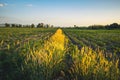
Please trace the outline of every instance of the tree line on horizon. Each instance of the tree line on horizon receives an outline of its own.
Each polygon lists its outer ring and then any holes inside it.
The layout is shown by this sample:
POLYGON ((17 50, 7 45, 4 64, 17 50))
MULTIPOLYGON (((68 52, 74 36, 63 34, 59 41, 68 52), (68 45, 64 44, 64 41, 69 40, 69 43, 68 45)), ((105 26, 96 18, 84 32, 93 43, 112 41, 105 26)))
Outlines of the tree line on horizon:
POLYGON ((117 23, 113 23, 109 25, 104 25, 106 26, 102 25, 94 25, 87 27, 90 29, 120 29, 120 24, 117 23))
POLYGON ((91 25, 87 27, 80 27, 76 25, 74 25, 74 28, 83 29, 120 29, 120 24, 116 23, 113 23, 109 25, 91 25))
POLYGON ((29 25, 15 24, 13 24, 5 23, 5 25, 4 23, 5 27, 12 28, 51 28, 49 27, 53 28, 54 26, 49 24, 39 23, 37 25, 33 24, 29 25))
MULTIPOLYGON (((33 24, 29 25, 15 24, 12 24, 6 23, 3 25, 7 28, 53 28, 54 26, 49 24, 39 23, 37 25, 33 24)), ((74 25, 74 27, 66 27, 69 28, 73 28, 86 29, 120 29, 120 24, 116 23, 113 23, 109 25, 93 25, 86 27, 81 27, 74 25)))

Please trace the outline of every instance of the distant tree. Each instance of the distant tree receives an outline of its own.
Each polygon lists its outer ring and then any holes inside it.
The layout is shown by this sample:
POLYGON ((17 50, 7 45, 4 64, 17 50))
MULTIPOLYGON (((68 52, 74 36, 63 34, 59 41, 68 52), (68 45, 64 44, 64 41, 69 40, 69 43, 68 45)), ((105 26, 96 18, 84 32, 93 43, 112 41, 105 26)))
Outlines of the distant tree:
POLYGON ((24 28, 28 28, 30 26, 27 25, 23 25, 24 28))
POLYGON ((34 28, 36 26, 33 24, 31 24, 31 28, 34 28))
POLYGON ((37 26, 37 28, 40 28, 40 22, 37 26))
POLYGON ((46 24, 46 28, 50 28, 50 25, 48 24, 46 24))
POLYGON ((16 27, 16 24, 12 24, 12 27, 16 27))
POLYGON ((30 28, 31 26, 30 25, 26 25, 26 28, 30 28))
POLYGON ((51 25, 51 29, 52 28, 55 26, 51 25))
POLYGON ((19 24, 18 27, 21 28, 22 26, 22 24, 19 24))
POLYGON ((44 23, 39 23, 37 26, 37 28, 43 28, 44 27, 44 23))
POLYGON ((19 28, 19 25, 17 24, 15 24, 16 28, 19 28))
POLYGON ((105 29, 105 26, 101 25, 93 25, 88 27, 90 29, 105 29))
POLYGON ((77 27, 75 24, 74 27, 77 27))
POLYGON ((10 27, 10 24, 6 23, 5 22, 5 27, 10 27))
POLYGON ((105 28, 108 29, 109 29, 109 25, 105 25, 105 28))
POLYGON ((25 26, 27 25, 23 25, 23 28, 27 27, 25 26))
POLYGON ((120 25, 117 23, 113 23, 113 24, 102 26, 104 25, 94 25, 87 27, 90 29, 120 29, 120 25))
POLYGON ((112 23, 114 24, 110 24, 109 28, 112 28, 110 29, 115 28, 119 28, 119 27, 118 23, 112 23))
POLYGON ((44 23, 40 23, 40 27, 43 28, 44 27, 44 23))

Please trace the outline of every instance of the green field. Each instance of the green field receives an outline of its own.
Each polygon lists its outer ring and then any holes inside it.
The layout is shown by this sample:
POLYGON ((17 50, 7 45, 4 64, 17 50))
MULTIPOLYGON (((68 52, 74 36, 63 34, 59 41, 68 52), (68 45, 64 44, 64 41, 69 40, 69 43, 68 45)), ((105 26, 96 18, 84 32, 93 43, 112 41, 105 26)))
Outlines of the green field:
POLYGON ((120 80, 120 49, 120 30, 86 30, 76 29, 70 28, 72 29, 63 28, 65 29, 49 28, 0 28, 0 79, 3 80, 56 80, 120 80))
POLYGON ((68 37, 69 35, 69 37, 72 41, 72 42, 80 47, 87 46, 88 46, 94 49, 99 48, 102 50, 103 50, 110 53, 115 53, 113 52, 118 53, 120 53, 120 30, 87 30, 71 29, 64 29, 65 32, 68 37))

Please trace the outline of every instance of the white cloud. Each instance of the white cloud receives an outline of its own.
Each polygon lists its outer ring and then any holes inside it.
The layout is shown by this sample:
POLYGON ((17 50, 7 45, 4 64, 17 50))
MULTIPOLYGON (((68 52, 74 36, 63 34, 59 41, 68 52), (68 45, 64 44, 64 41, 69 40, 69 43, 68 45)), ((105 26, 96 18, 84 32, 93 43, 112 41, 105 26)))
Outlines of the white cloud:
POLYGON ((0 7, 3 7, 5 5, 1 3, 0 2, 0 7))
POLYGON ((30 7, 34 6, 32 4, 27 4, 26 6, 30 7))
POLYGON ((6 3, 0 3, 0 7, 3 7, 9 5, 6 3))

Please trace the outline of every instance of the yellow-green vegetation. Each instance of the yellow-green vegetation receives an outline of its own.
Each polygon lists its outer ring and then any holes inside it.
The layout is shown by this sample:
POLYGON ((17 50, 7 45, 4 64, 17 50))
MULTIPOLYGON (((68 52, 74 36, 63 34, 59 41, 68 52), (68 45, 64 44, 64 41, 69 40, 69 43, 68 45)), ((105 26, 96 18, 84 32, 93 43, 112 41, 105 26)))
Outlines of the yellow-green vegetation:
MULTIPOLYGON (((65 43, 67 43, 68 40, 66 39, 64 34, 63 34, 61 29, 58 29, 55 34, 51 36, 48 40, 45 40, 44 44, 45 45, 38 50, 37 51, 33 51, 31 55, 33 55, 32 58, 29 58, 33 60, 32 64, 33 62, 34 64, 37 60, 37 63, 35 64, 39 65, 40 70, 41 68, 40 74, 41 72, 41 76, 38 77, 41 77, 37 79, 44 80, 51 80, 56 77, 58 76, 61 71, 61 70, 65 68, 64 66, 63 59, 65 55, 66 48, 64 47, 66 46, 65 43)), ((37 68, 39 67, 35 66, 33 67, 37 67, 37 68)))
POLYGON ((115 54, 117 53, 109 54, 104 54, 104 51, 98 49, 94 50, 88 46, 84 46, 81 48, 78 47, 78 45, 73 44, 71 40, 63 33, 62 29, 44 29, 34 30, 32 31, 28 29, 28 33, 25 35, 29 34, 29 30, 32 33, 26 37, 30 38, 29 39, 28 41, 23 41, 25 40, 20 39, 15 42, 14 41, 9 44, 4 40, 1 39, 0 56, 0 74, 1 72, 0 78, 3 80, 51 80, 120 80, 120 75, 119 56, 115 54), (37 34, 38 32, 43 35, 40 39, 38 35, 37 34))
POLYGON ((118 80, 120 79, 119 75, 120 77, 120 71, 119 73, 120 69, 117 67, 119 67, 119 63, 118 65, 119 59, 117 58, 112 56, 111 60, 108 60, 105 56, 102 51, 96 50, 98 51, 93 51, 91 48, 87 47, 83 47, 83 48, 79 50, 78 51, 77 47, 75 52, 77 53, 73 53, 72 57, 74 62, 72 67, 70 68, 69 72, 71 75, 73 79, 74 80, 92 80, 90 79, 95 80, 118 80))

